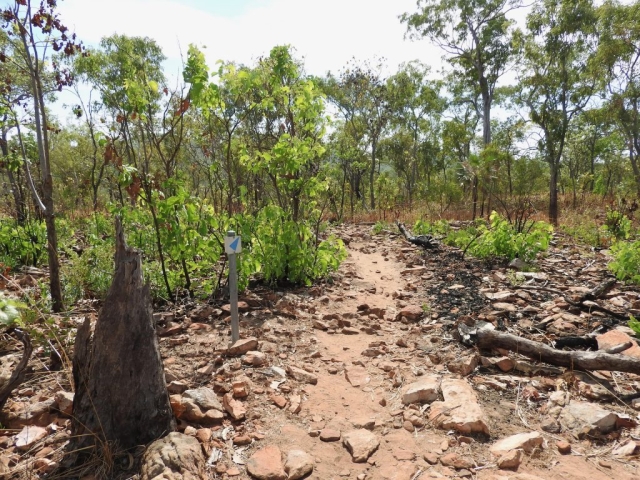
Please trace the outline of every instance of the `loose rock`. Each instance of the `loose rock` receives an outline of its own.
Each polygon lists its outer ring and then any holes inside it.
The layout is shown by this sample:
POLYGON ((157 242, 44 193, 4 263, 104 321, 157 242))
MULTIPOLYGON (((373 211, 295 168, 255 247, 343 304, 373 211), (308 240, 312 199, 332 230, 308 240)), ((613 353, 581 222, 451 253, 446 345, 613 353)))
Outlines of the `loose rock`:
POLYGON ((253 477, 259 480, 287 480, 287 475, 283 467, 281 459, 281 453, 278 447, 274 446, 267 446, 255 452, 249 459, 246 464, 248 473, 253 477))
POLYGON ((371 455, 377 450, 380 442, 376 435, 369 431, 364 429, 359 429, 344 433, 342 436, 343 444, 351 455, 354 462, 359 463, 365 463, 371 455))
POLYGON ((200 444, 195 438, 176 432, 172 432, 167 436, 152 443, 146 450, 142 460, 141 480, 150 480, 158 478, 169 480, 195 480, 206 478, 205 467, 205 459, 200 444))
POLYGON ((310 474, 314 468, 314 461, 313 457, 304 451, 300 450, 292 450, 288 452, 284 468, 285 471, 288 475, 288 480, 298 480, 310 474))

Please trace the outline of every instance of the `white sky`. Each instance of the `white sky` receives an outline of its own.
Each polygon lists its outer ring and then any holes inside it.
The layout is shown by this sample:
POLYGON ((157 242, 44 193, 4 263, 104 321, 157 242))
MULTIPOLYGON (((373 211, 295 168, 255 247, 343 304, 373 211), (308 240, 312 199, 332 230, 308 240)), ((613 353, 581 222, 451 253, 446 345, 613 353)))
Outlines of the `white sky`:
POLYGON ((431 65, 433 70, 439 70, 442 52, 425 41, 415 42, 404 40, 405 27, 398 19, 399 14, 416 11, 416 0, 174 0, 64 0, 58 4, 63 22, 78 34, 78 38, 89 45, 96 44, 102 37, 116 33, 134 36, 149 36, 157 41, 169 59, 166 66, 168 75, 172 76, 181 73, 180 51, 185 54, 190 43, 206 47, 205 51, 211 67, 219 59, 251 64, 255 58, 268 53, 273 46, 287 44, 294 46, 298 57, 304 57, 308 74, 323 75, 328 71, 337 72, 353 57, 359 60, 371 59, 376 56, 386 58, 390 71, 394 71, 399 63, 416 59, 431 65))

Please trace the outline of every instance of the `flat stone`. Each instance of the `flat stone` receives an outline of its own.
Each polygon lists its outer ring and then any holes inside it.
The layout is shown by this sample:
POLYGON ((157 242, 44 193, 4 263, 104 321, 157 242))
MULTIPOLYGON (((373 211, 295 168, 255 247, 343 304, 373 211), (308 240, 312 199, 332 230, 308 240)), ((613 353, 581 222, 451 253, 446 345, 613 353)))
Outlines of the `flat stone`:
POLYGON ((420 306, 414 305, 410 305, 401 309, 396 316, 396 320, 400 320, 403 317, 410 321, 417 321, 421 319, 424 314, 424 310, 420 306))
POLYGON ((351 455, 354 462, 357 463, 365 463, 371 455, 376 451, 379 446, 380 442, 377 436, 368 430, 362 429, 358 429, 347 432, 342 435, 343 444, 351 455))
POLYGON ((515 366, 515 362, 510 358, 505 356, 506 357, 500 357, 495 359, 491 359, 491 363, 495 366, 499 368, 503 372, 508 372, 512 370, 515 366))
POLYGON ((198 387, 200 388, 183 391, 182 398, 191 399, 201 410, 205 411, 213 409, 221 412, 225 411, 217 396, 213 390, 207 387, 198 387))
POLYGON ((640 358, 640 347, 635 340, 625 333, 617 329, 614 329, 596 337, 598 344, 598 348, 602 350, 611 348, 628 342, 632 343, 631 347, 621 352, 621 354, 638 358, 640 358))
POLYGON ((467 435, 471 433, 483 433, 489 435, 489 428, 483 411, 477 400, 477 397, 471 386, 464 379, 443 379, 440 386, 444 397, 444 401, 433 402, 430 409, 429 418, 436 427, 447 430, 453 429, 460 433, 467 435))
POLYGON ((418 381, 410 384, 405 387, 402 396, 402 404, 407 405, 417 403, 432 402, 438 399, 440 388, 440 378, 433 376, 427 376, 422 378, 418 381))
POLYGON ((236 342, 228 349, 227 353, 230 355, 242 355, 248 353, 246 352, 257 350, 258 344, 258 339, 251 337, 246 339, 240 339, 236 342))
POLYGON ((288 452, 284 467, 285 472, 288 474, 288 480, 296 480, 301 479, 312 473, 315 461, 313 457, 306 452, 301 450, 292 450, 288 452))
POLYGON ((290 404, 288 409, 290 413, 295 414, 299 413, 301 411, 301 407, 302 399, 300 395, 292 395, 289 400, 290 404))
POLYGON ((475 462, 468 458, 463 457, 455 453, 450 453, 440 457, 440 461, 442 465, 452 467, 458 469, 470 469, 475 467, 475 462))
POLYGON ((249 365, 255 367, 259 367, 264 366, 267 362, 267 358, 265 354, 261 352, 257 351, 249 351, 243 356, 242 361, 245 365, 249 365))
POLYGON ((575 430, 581 430, 586 427, 601 433, 609 433, 615 429, 618 416, 614 413, 595 404, 591 403, 572 400, 568 405, 564 407, 560 415, 560 421, 570 429, 575 430))
POLYGON ((484 295, 490 300, 497 301, 510 299, 514 297, 514 292, 506 290, 505 291, 493 292, 484 292, 484 295))
POLYGON ((428 452, 423 454, 423 457, 426 462, 430 465, 434 465, 438 463, 439 457, 436 453, 432 452, 428 452))
POLYGON ((512 450, 500 456, 496 463, 499 469, 517 469, 520 465, 523 458, 523 454, 522 450, 516 449, 518 450, 512 450))
POLYGON ((72 416, 73 404, 74 394, 75 393, 71 392, 60 391, 55 394, 54 399, 56 403, 58 410, 65 416, 72 416))
POLYGON ((510 303, 500 302, 499 302, 492 304, 493 308, 500 311, 515 312, 517 311, 517 307, 514 305, 510 303))
POLYGON ((171 383, 167 386, 167 390, 168 390, 170 394, 180 394, 187 390, 188 389, 188 385, 184 382, 176 380, 174 380, 170 382, 171 383))
POLYGON ((318 379, 316 375, 299 368, 292 366, 287 366, 287 373, 296 380, 305 383, 316 385, 318 381, 318 379))
POLYGON ((490 448, 491 453, 497 456, 501 455, 509 451, 517 449, 521 449, 530 454, 534 449, 542 446, 543 442, 543 436, 538 432, 529 432, 527 433, 522 433, 510 436, 502 439, 493 444, 490 448))
POLYGON ((329 329, 329 324, 323 321, 318 320, 314 320, 312 326, 314 327, 313 328, 325 331, 329 329))
POLYGON ((467 376, 473 372, 479 364, 479 357, 476 355, 470 355, 455 360, 448 363, 447 366, 448 370, 452 372, 457 373, 463 376, 467 376))
POLYGON ((33 445, 47 436, 47 429, 37 426, 26 426, 15 436, 14 443, 15 447, 21 451, 26 451, 30 449, 33 445))
POLYGON ((360 387, 365 385, 369 383, 371 379, 367 371, 364 367, 355 365, 346 367, 344 372, 346 380, 354 387, 360 387))
POLYGON ((355 429, 361 429, 374 430, 375 426, 375 420, 368 417, 358 417, 350 419, 350 423, 352 424, 355 429))
POLYGON ((223 404, 224 408, 231 417, 236 420, 243 420, 246 416, 246 410, 243 404, 238 400, 234 399, 232 393, 226 393, 223 398, 223 404))
POLYGON ((325 442, 330 442, 339 441, 341 437, 341 435, 340 431, 334 429, 326 428, 320 431, 320 440, 324 441, 325 442))
POLYGON ((249 459, 246 465, 248 473, 254 478, 261 480, 287 480, 287 475, 281 462, 281 453, 278 447, 274 446, 267 446, 255 452, 249 459))
POLYGON ((275 405, 281 409, 285 408, 287 404, 287 400, 284 396, 280 395, 271 395, 270 399, 275 405))
POLYGON ((344 327, 343 329, 342 327, 341 333, 347 335, 357 335, 360 333, 358 329, 351 327, 344 327))
POLYGON ((415 453, 411 451, 402 449, 396 449, 392 452, 395 459, 396 457, 396 460, 403 461, 413 461, 416 457, 415 453))
MULTIPOLYGON (((418 472, 418 465, 412 462, 402 461, 395 464, 382 464, 373 477, 374 480, 413 480, 418 472)), ((363 476, 364 479, 371 478, 368 476, 363 476)))

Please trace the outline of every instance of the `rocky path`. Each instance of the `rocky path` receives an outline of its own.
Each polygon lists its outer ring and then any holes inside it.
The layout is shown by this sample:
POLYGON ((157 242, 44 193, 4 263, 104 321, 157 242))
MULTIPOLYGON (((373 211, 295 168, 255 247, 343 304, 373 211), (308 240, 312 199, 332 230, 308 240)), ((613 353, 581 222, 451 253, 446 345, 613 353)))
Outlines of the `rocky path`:
MULTIPOLYGON (((241 304, 241 341, 229 350, 229 325, 225 307, 198 305, 156 314, 167 383, 180 430, 152 446, 142 460, 142 478, 186 478, 186 471, 202 478, 409 480, 436 478, 467 478, 507 480, 640 478, 638 413, 613 397, 640 388, 640 375, 567 372, 503 351, 481 352, 464 347, 452 336, 454 323, 466 315, 508 326, 509 330, 537 337, 592 329, 602 318, 569 310, 571 306, 548 294, 520 291, 513 287, 523 282, 560 282, 568 276, 562 271, 578 267, 581 253, 557 248, 541 264, 541 271, 525 275, 465 258, 448 249, 422 252, 395 235, 371 236, 368 227, 346 226, 337 232, 348 243, 349 257, 329 284, 285 292, 258 290, 248 293, 241 304)), ((52 381, 38 384, 37 376, 22 388, 3 411, 0 435, 0 473, 9 478, 33 478, 55 470, 63 450, 72 394, 64 371, 52 381)), ((601 280, 603 258, 594 257, 563 289, 569 293, 601 280)), ((639 292, 616 290, 606 299, 610 307, 638 308, 639 292)), ((623 344, 628 332, 622 327, 597 338, 599 343, 623 344)))

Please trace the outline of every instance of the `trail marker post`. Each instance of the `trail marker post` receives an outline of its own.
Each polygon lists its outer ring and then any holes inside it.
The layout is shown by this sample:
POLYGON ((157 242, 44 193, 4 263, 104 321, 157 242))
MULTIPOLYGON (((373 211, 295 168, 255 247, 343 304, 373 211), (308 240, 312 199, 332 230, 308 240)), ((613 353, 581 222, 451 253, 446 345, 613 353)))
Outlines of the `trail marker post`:
POLYGON ((232 336, 232 344, 239 340, 239 327, 238 304, 238 296, 237 269, 236 254, 241 252, 241 237, 237 235, 234 230, 229 230, 225 238, 225 251, 228 256, 229 262, 229 283, 230 305, 232 336))

